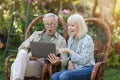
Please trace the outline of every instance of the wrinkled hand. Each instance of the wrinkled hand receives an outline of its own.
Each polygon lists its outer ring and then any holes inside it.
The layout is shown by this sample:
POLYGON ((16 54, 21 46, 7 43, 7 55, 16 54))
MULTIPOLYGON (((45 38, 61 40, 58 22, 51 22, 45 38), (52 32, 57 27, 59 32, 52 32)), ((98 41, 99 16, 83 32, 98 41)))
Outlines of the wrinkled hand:
POLYGON ((31 55, 30 60, 37 60, 39 58, 37 57, 32 57, 31 55))
POLYGON ((48 60, 52 63, 50 64, 56 65, 56 66, 60 64, 60 58, 58 57, 54 54, 50 54, 49 56, 48 54, 48 60))
POLYGON ((73 63, 70 61, 68 61, 68 70, 74 70, 75 69, 73 63))
POLYGON ((59 48, 59 53, 66 53, 67 52, 67 48, 59 48))
POLYGON ((59 48, 59 53, 69 53, 67 54, 71 55, 73 51, 67 48, 59 48))

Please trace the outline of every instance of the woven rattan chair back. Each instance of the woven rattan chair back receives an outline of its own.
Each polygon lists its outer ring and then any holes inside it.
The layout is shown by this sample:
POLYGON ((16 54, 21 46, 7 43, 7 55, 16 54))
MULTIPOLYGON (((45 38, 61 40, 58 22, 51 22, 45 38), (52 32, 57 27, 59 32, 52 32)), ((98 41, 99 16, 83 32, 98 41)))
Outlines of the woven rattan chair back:
POLYGON ((92 80, 103 80, 103 76, 105 67, 108 57, 111 44, 111 34, 109 26, 104 20, 97 18, 87 18, 85 19, 88 27, 89 32, 87 33, 90 34, 92 36, 94 43, 95 47, 94 48, 94 55, 95 61, 96 63, 92 72, 91 79, 92 80))

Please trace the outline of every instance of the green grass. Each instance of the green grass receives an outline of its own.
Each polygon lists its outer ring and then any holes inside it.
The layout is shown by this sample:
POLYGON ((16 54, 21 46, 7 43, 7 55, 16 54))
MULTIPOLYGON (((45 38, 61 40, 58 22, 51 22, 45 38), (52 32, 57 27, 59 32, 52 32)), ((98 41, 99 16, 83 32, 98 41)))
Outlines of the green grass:
MULTIPOLYGON (((118 68, 108 68, 108 67, 105 69, 104 80, 120 80, 120 67, 118 68)), ((5 80, 5 76, 4 67, 4 51, 2 50, 0 50, 0 80, 5 80)))
POLYGON ((106 68, 104 76, 104 80, 120 80, 120 67, 118 68, 106 68))

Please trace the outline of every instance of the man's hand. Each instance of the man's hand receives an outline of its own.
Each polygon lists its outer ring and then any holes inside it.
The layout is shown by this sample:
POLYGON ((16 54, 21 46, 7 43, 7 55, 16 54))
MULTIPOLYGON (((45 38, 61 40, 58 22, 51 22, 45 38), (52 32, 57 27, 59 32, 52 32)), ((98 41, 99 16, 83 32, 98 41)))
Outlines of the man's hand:
POLYGON ((54 54, 50 54, 49 56, 48 54, 48 59, 51 63, 52 65, 56 65, 56 66, 60 64, 60 58, 58 57, 54 54))

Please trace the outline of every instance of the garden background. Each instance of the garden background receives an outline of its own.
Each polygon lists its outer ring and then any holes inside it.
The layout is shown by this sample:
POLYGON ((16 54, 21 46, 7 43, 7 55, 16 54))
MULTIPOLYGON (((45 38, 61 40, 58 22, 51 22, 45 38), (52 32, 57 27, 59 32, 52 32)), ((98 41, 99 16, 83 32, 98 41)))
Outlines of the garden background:
MULTIPOLYGON (((77 13, 83 14, 84 18, 93 17, 97 17, 102 19, 106 21, 109 25, 111 30, 112 36, 112 43, 110 51, 110 53, 107 65, 104 76, 104 80, 120 80, 120 39, 120 0, 0 0, 0 80, 5 80, 4 65, 4 58, 9 55, 17 53, 9 52, 7 55, 5 51, 8 33, 10 30, 11 25, 12 27, 11 32, 15 34, 16 35, 12 35, 9 40, 9 48, 11 48, 15 50, 17 50, 18 47, 24 39, 24 33, 28 25, 31 21, 31 20, 40 15, 42 15, 46 13, 51 12, 56 14, 62 18, 66 21, 67 17, 72 14, 77 13)), ((37 25, 39 26, 43 24, 39 23, 35 25, 37 25)), ((40 29, 43 29, 43 27, 40 27, 40 29)))

